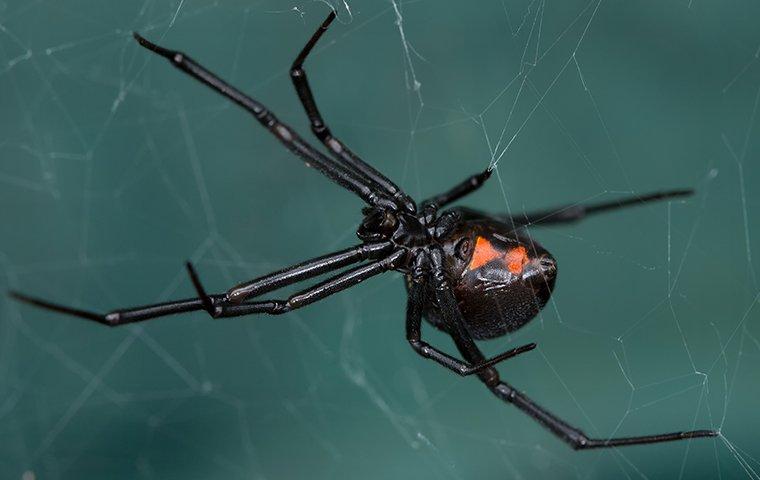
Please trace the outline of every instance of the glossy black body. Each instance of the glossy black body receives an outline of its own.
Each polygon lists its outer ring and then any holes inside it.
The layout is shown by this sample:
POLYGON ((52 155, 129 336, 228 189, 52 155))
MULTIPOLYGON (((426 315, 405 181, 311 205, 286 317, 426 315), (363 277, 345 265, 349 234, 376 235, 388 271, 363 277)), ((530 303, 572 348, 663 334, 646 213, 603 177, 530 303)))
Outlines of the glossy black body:
POLYGON ((546 250, 528 236, 524 227, 578 221, 587 215, 690 194, 689 190, 667 191, 591 205, 573 205, 513 217, 487 214, 464 208, 440 210, 481 187, 491 175, 491 168, 469 177, 444 192, 418 204, 390 180, 360 158, 332 134, 318 110, 303 67, 304 60, 335 17, 331 12, 296 58, 291 69, 291 79, 311 124, 312 132, 329 154, 322 153, 277 118, 267 107, 233 87, 183 53, 155 45, 137 34, 133 35, 141 46, 168 60, 175 67, 243 108, 298 158, 365 202, 364 217, 357 231, 362 244, 324 255, 240 284, 223 293, 207 294, 193 266, 187 262, 188 274, 196 292, 195 297, 158 304, 115 310, 105 314, 69 307, 21 293, 10 292, 16 300, 113 327, 186 312, 203 311, 214 318, 259 314, 278 315, 303 307, 354 286, 374 276, 393 270, 403 273, 407 286, 406 339, 415 352, 462 376, 475 375, 498 398, 520 409, 575 449, 586 449, 652 443, 718 435, 712 430, 699 430, 633 437, 593 439, 549 412, 501 379, 495 364, 536 348, 536 343, 518 346, 486 360, 474 340, 500 337, 528 323, 548 301, 556 281, 556 262, 546 250), (448 333, 462 358, 450 355, 422 340, 422 318, 448 333), (284 299, 259 299, 263 294, 359 263, 284 299))
MULTIPOLYGON (((503 221, 466 208, 459 208, 445 213, 455 215, 460 219, 446 236, 436 239, 443 249, 445 273, 452 287, 463 318, 472 337, 477 340, 496 338, 518 329, 533 319, 547 303, 555 285, 557 271, 555 259, 537 242, 529 237, 523 225, 503 221), (511 272, 500 255, 476 268, 471 268, 479 240, 488 242, 497 252, 506 254, 521 246, 528 255, 528 262, 519 273, 511 272)), ((438 329, 446 330, 446 325, 433 291, 429 285, 424 292, 424 318, 438 329)))

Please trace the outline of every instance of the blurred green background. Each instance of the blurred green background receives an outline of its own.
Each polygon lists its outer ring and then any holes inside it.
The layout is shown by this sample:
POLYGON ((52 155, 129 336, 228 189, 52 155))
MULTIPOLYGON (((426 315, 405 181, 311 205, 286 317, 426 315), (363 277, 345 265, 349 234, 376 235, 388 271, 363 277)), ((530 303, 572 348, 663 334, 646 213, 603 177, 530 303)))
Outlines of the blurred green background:
MULTIPOLYGON (((520 412, 496 400, 477 380, 458 378, 415 355, 404 339, 405 292, 399 274, 383 275, 328 300, 282 317, 252 317, 214 321, 195 313, 113 330, 0 299, 0 478, 21 479, 541 478, 757 478, 760 470, 758 250, 760 191, 758 125, 760 5, 749 1, 531 1, 333 1, 340 16, 306 65, 317 99, 334 133, 418 199, 431 195, 498 159, 497 176, 466 203, 495 212, 514 212, 677 187, 697 187, 694 198, 601 215, 574 226, 538 228, 531 232, 560 262, 557 292, 541 316, 514 336, 483 343, 489 354, 533 340, 540 348, 499 367, 505 378, 590 435, 631 435, 695 428, 720 428, 721 438, 606 451, 574 452, 520 412)), ((361 202, 302 165, 244 113, 135 45, 131 30, 186 52, 262 101, 307 136, 308 125, 287 74, 289 63, 329 10, 325 1, 161 0, 3 1, 0 8, 0 285, 97 311, 194 295, 182 262, 192 258, 210 290, 222 291, 235 283, 354 243, 361 202)), ((428 328, 428 338, 453 352, 450 340, 428 328)))

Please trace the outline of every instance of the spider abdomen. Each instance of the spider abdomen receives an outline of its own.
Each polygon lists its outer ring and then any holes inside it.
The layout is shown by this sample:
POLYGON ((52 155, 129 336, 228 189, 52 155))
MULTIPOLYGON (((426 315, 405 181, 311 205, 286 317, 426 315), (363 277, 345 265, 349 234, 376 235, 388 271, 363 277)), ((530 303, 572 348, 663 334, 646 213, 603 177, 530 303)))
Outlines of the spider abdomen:
MULTIPOLYGON (((520 328, 534 318, 546 304, 552 292, 556 278, 556 262, 544 248, 521 231, 491 218, 476 215, 465 209, 458 209, 462 222, 443 243, 449 278, 462 316, 472 337, 476 339, 487 339, 501 336, 520 328)), ((446 330, 446 324, 436 301, 434 290, 430 286, 426 292, 423 314, 428 322, 439 328, 446 330)))
MULTIPOLYGON (((518 329, 534 318, 545 304, 538 296, 523 289, 517 289, 498 291, 492 291, 468 290, 459 288, 455 290, 460 310, 472 337, 477 340, 496 338, 502 336, 518 329)), ((425 306, 423 310, 424 319, 435 327, 445 331, 447 330, 441 311, 435 300, 434 293, 430 287, 425 295, 425 306)))

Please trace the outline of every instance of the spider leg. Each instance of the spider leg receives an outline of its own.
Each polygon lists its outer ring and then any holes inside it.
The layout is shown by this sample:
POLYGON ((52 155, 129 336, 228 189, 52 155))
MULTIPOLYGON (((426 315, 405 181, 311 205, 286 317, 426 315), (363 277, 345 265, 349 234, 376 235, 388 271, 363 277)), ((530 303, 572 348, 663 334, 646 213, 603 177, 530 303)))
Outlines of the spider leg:
MULTIPOLYGON (((581 430, 572 426, 539 405, 509 384, 500 380, 498 372, 490 367, 479 374, 481 381, 500 399, 515 406, 553 433, 553 434, 576 450, 614 447, 643 444, 657 443, 705 437, 717 437, 718 432, 711 430, 699 430, 675 432, 642 436, 610 438, 590 438, 581 430)), ((470 361, 476 361, 484 357, 477 347, 471 350, 463 345, 457 344, 461 354, 470 361)))
MULTIPOLYGON (((712 437, 717 436, 718 432, 710 430, 698 430, 631 437, 609 438, 594 439, 589 437, 581 430, 570 425, 533 401, 527 396, 507 383, 501 380, 495 368, 489 366, 476 373, 480 380, 499 398, 507 403, 512 404, 549 430, 560 439, 575 449, 584 449, 601 448, 654 443, 704 437, 712 437)), ((463 357, 469 362, 473 364, 483 363, 486 359, 475 343, 470 339, 452 335, 454 341, 463 357)))
POLYGON ((330 278, 314 286, 297 293, 284 300, 269 300, 257 302, 231 303, 225 294, 207 294, 200 283, 192 266, 188 265, 189 274, 200 297, 132 308, 115 310, 104 314, 73 308, 40 299, 16 292, 9 292, 12 297, 27 304, 93 321, 110 326, 115 326, 142 321, 179 313, 204 310, 214 317, 232 317, 250 314, 281 314, 313 303, 333 294, 354 286, 367 279, 394 268, 399 260, 406 254, 402 251, 395 251, 385 258, 357 267, 330 278))
POLYGON ((355 193, 369 205, 396 209, 397 205, 383 192, 377 189, 375 185, 321 153, 305 141, 287 125, 278 120, 264 105, 246 95, 233 87, 183 53, 167 49, 148 41, 137 33, 132 34, 141 46, 169 60, 175 67, 221 94, 250 113, 271 133, 277 138, 292 152, 301 158, 307 165, 312 166, 339 185, 355 193))
POLYGON ((231 303, 240 303, 249 298, 257 296, 280 288, 363 260, 379 258, 388 252, 393 245, 389 242, 382 242, 378 243, 366 243, 337 252, 315 258, 253 280, 241 283, 228 290, 226 294, 231 303))
MULTIPOLYGON (((70 307, 34 297, 19 292, 11 291, 8 295, 17 300, 41 308, 93 321, 109 326, 117 326, 175 314, 202 310, 206 308, 202 299, 196 298, 186 299, 126 309, 115 310, 104 314, 70 307)), ((210 295, 211 303, 217 303, 223 301, 224 295, 210 295)))
MULTIPOLYGON (((515 406, 545 427, 555 435, 575 449, 590 449, 656 443, 694 438, 718 436, 718 432, 710 430, 700 430, 630 437, 599 439, 590 438, 582 431, 568 424, 539 405, 507 383, 501 380, 495 368, 489 366, 477 372, 478 378, 500 399, 515 406)), ((443 311, 455 309, 456 305, 451 289, 443 275, 440 251, 435 249, 431 253, 433 272, 436 283, 436 296, 443 311)), ((486 361, 484 356, 471 337, 461 334, 452 334, 452 338, 464 359, 471 364, 480 364, 486 361)))
POLYGON ((422 205, 429 206, 433 206, 437 209, 453 202, 473 192, 481 187, 491 176, 493 170, 487 169, 482 172, 471 176, 467 178, 447 191, 430 198, 424 201, 422 205))
POLYGON ((575 204, 542 211, 517 214, 510 219, 520 225, 544 225, 560 223, 569 223, 578 221, 590 215, 656 201, 689 196, 695 192, 690 189, 663 191, 655 192, 639 196, 631 196, 616 200, 585 205, 575 204))
POLYGON ((335 12, 332 11, 308 41, 294 61, 290 70, 290 75, 297 93, 310 121, 312 132, 339 161, 349 169, 360 172, 364 176, 379 186, 411 213, 416 212, 416 205, 399 187, 377 170, 362 160, 338 139, 334 137, 322 117, 317 106, 304 69, 303 64, 310 52, 335 18, 335 12))
POLYGON ((199 299, 202 301, 203 309, 210 315, 214 315, 214 303, 210 296, 207 294, 199 278, 195 269, 190 261, 187 261, 185 265, 199 299))
POLYGON ((642 436, 594 439, 587 436, 583 431, 568 424, 533 401, 527 396, 505 382, 499 381, 496 385, 489 387, 495 395, 507 403, 511 403, 548 429, 559 438, 577 450, 615 447, 632 445, 657 443, 705 437, 717 437, 718 432, 711 430, 698 430, 666 433, 642 436))
POLYGON ((466 376, 477 373, 502 361, 533 349, 537 347, 535 343, 527 344, 507 351, 488 360, 484 360, 473 365, 466 363, 439 350, 421 339, 422 297, 424 286, 417 282, 412 282, 407 307, 406 334, 407 339, 412 347, 420 356, 430 359, 456 373, 462 376, 466 376))
POLYGON ((321 300, 326 297, 357 285, 367 279, 395 268, 397 264, 407 253, 398 249, 383 259, 360 266, 354 268, 332 277, 314 286, 292 295, 286 300, 273 300, 257 302, 246 302, 237 305, 226 302, 217 307, 214 317, 231 317, 255 313, 282 314, 305 306, 321 300))

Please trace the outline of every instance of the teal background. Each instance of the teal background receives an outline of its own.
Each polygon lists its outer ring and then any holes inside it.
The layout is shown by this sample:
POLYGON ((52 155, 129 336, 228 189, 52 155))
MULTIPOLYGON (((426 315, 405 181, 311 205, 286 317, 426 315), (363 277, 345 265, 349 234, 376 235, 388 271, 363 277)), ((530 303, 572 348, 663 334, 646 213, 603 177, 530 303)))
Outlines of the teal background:
MULTIPOLYGON (((515 335, 483 344, 488 353, 536 340, 539 349, 500 366, 501 375, 570 422, 595 435, 632 435, 693 428, 720 428, 719 439, 591 452, 574 452, 520 412, 496 400, 474 379, 460 379, 413 354, 403 337, 404 289, 398 274, 388 274, 291 315, 212 321, 197 313, 112 330, 0 299, 0 477, 11 479, 165 479, 406 478, 457 479, 758 478, 760 470, 758 251, 760 195, 758 124, 760 8, 756 2, 676 1, 384 1, 334 1, 340 17, 306 65, 320 105, 334 132, 416 198, 432 195, 499 158, 496 177, 466 203, 502 214, 693 185, 697 196, 594 217, 577 225, 536 229, 531 232, 560 262, 557 291, 541 316, 515 335)), ((210 291, 222 291, 236 282, 354 243, 361 203, 297 161, 245 114, 134 44, 131 30, 186 52, 257 98, 306 135, 309 129, 286 72, 292 59, 329 10, 325 2, 160 0, 1 1, 0 8, 0 285, 98 311, 193 295, 182 261, 193 259, 210 291)), ((429 339, 453 352, 450 340, 428 328, 429 339)))

